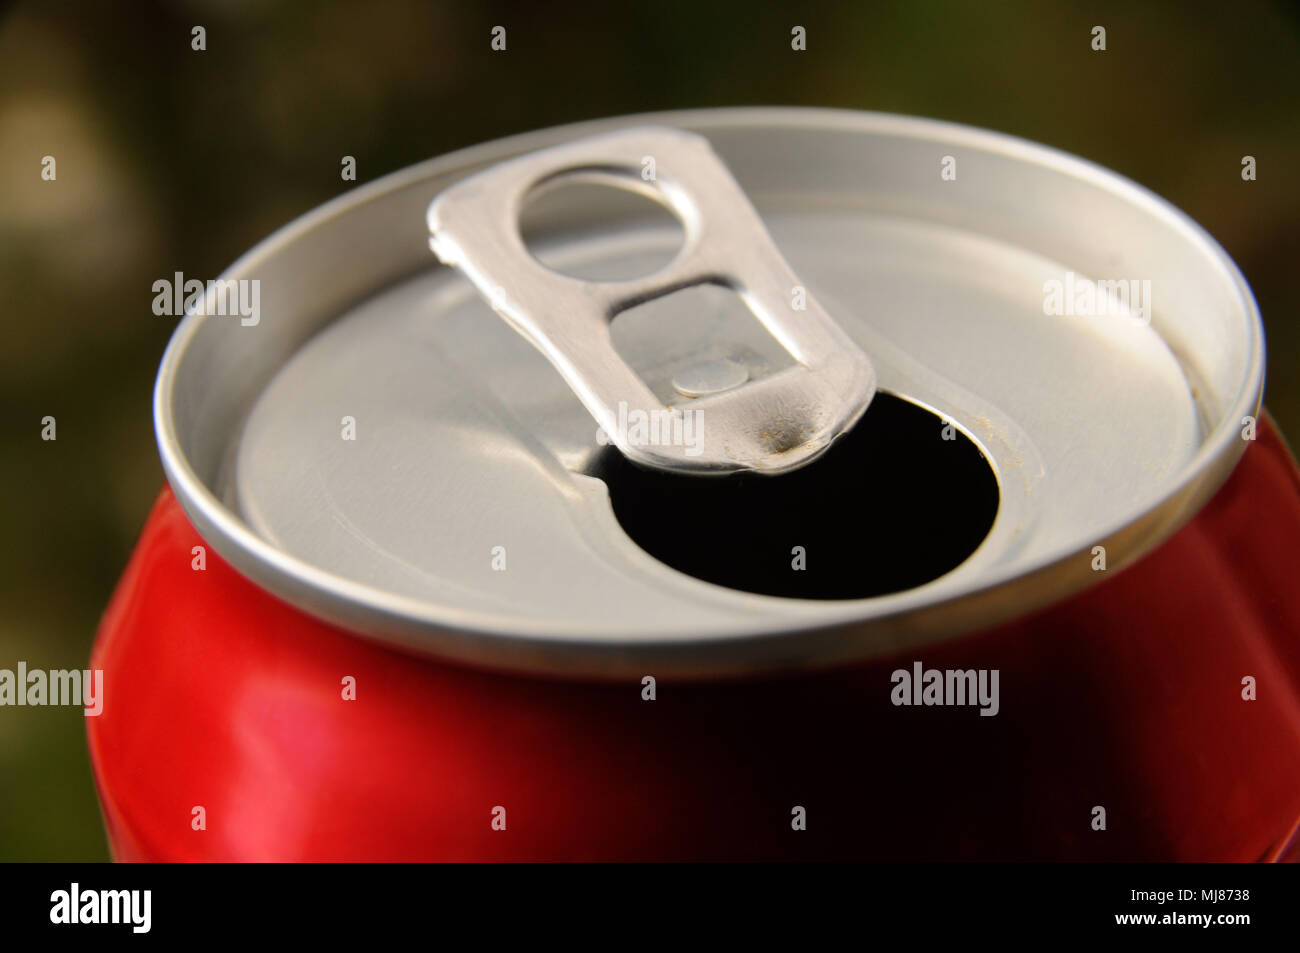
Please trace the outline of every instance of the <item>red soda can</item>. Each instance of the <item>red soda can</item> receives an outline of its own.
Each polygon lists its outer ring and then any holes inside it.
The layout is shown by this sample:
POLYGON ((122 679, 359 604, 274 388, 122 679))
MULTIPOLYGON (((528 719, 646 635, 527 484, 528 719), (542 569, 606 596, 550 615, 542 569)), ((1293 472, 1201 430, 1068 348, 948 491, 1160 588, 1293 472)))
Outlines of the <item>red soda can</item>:
POLYGON ((1300 805, 1300 607, 1289 596, 1300 551, 1300 473, 1262 406, 1264 340, 1256 304, 1237 268, 1207 234, 1163 200, 1097 165, 1005 135, 915 118, 811 109, 721 109, 619 118, 531 133, 437 158, 354 191, 289 225, 235 263, 179 325, 159 369, 154 412, 167 482, 101 625, 92 662, 105 676, 105 710, 88 724, 92 760, 114 855, 121 860, 1271 860, 1294 856, 1300 805), (244 282, 258 307, 232 318, 214 298, 244 282))

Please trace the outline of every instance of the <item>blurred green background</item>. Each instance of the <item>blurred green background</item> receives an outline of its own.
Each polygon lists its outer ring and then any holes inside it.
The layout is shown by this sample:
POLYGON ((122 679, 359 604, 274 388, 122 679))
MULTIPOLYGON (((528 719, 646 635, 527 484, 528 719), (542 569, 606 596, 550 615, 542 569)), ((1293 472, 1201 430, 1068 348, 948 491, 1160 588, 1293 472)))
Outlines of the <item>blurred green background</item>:
MULTIPOLYGON (((152 282, 178 271, 208 279, 273 229, 345 190, 420 160, 479 141, 572 120, 656 109, 743 104, 820 105, 911 113, 980 125, 1051 144, 1114 168, 1172 200, 1205 226, 1238 262, 1256 292, 1269 331, 1268 405, 1293 438, 1300 430, 1298 257, 1300 252, 1300 19, 1294 6, 1267 2, 1137 4, 912 2, 767 5, 654 2, 617 4, 365 2, 46 2, 11 3, 0 21, 0 510, 0 667, 81 668, 86 663, 96 624, 163 479, 153 440, 150 400, 155 369, 176 319, 152 314, 152 282), (1239 164, 1246 153, 1258 159, 1258 182, 1243 183, 1239 164), (358 184, 339 180, 342 155, 357 157, 358 184), (791 52, 789 31, 797 23, 807 29, 807 52, 791 52), (490 51, 490 29, 507 26, 507 52, 490 51), (57 417, 57 442, 39 439, 44 415, 57 417), (1107 27, 1107 51, 1090 50, 1092 26, 1107 27), (190 50, 193 25, 207 29, 207 51, 190 50), (40 180, 44 155, 57 159, 57 181, 40 180)), ((2 708, 0 712, 0 860, 103 859, 108 856, 86 753, 84 716, 75 708, 2 708)))

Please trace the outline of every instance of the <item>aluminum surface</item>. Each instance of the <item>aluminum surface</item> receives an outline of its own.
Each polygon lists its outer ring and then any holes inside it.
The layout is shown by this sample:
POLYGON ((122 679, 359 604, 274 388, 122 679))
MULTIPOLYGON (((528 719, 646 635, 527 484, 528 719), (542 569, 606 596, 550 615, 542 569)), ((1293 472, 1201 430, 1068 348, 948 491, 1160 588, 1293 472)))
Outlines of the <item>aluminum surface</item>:
MULTIPOLYGON (((262 280, 262 322, 252 329, 215 317, 187 316, 167 349, 155 394, 159 442, 170 483, 204 538, 248 576, 298 606, 362 633, 446 658, 542 673, 717 675, 817 665, 913 647, 1018 616, 1105 577, 1091 570, 1091 547, 1105 545, 1112 573, 1181 526, 1223 480, 1244 448, 1239 421, 1259 408, 1263 362, 1260 321, 1247 286, 1220 248, 1183 214, 1134 184, 1079 159, 1008 137, 943 123, 862 113, 779 109, 706 111, 609 120, 529 134, 433 160, 342 197, 271 237, 222 276, 262 280), (614 520, 603 483, 584 474, 599 448, 589 414, 541 355, 490 312, 466 279, 432 263, 423 210, 448 185, 505 158, 588 135, 652 122, 702 133, 735 175, 792 268, 876 366, 880 387, 929 408, 972 437, 991 461, 1001 488, 1002 504, 989 538, 963 566, 917 589, 872 599, 817 603, 749 595, 706 584, 662 566, 629 541, 614 520), (1151 322, 1043 315, 1043 283, 1073 276, 1151 280, 1151 322), (939 160, 949 153, 959 160, 959 180, 940 181, 939 160), (357 440, 339 439, 342 417, 356 419, 357 440), (505 571, 492 568, 496 546, 506 553, 505 571)), ((743 316, 668 312, 653 336, 632 339, 624 356, 662 401, 683 367, 765 347, 743 316)), ((554 255, 617 274, 640 258, 660 260, 676 236, 646 228, 613 229, 592 209, 554 223, 554 255)))
POLYGON ((572 388, 602 430, 627 457, 643 465, 670 471, 713 475, 744 471, 778 474, 808 463, 857 421, 875 393, 876 377, 870 361, 806 290, 772 242, 760 217, 702 136, 673 129, 638 127, 557 146, 494 166, 441 193, 427 210, 431 247, 443 263, 464 271, 497 313, 542 351, 572 388), (732 392, 691 401, 690 421, 699 423, 698 439, 684 440, 683 409, 662 403, 616 352, 608 326, 621 312, 672 293, 708 283, 734 290, 798 363, 732 392), (646 193, 675 210, 686 229, 686 242, 672 263, 640 278, 601 282, 578 280, 553 270, 530 256, 519 230, 520 211, 529 194, 577 175, 646 193), (628 414, 641 415, 680 439, 640 441, 629 438, 628 414), (654 162, 656 174, 648 179, 639 174, 643 162, 654 162), (801 311, 791 307, 791 293, 800 292, 801 311))

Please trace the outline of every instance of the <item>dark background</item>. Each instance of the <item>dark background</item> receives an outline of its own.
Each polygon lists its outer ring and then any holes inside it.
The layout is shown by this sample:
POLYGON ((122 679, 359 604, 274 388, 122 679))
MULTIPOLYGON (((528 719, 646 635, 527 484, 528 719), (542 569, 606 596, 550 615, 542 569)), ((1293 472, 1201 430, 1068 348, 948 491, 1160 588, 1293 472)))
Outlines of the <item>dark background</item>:
MULTIPOLYGON (((1296 264, 1300 254, 1300 14, 1282 3, 987 3, 925 2, 809 4, 600 3, 265 2, 55 2, 9 4, 0 15, 0 521, 0 667, 79 668, 86 664, 94 629, 163 478, 153 442, 150 399, 155 370, 176 319, 152 314, 152 283, 177 271, 209 279, 273 229, 343 191, 420 160, 479 141, 573 120, 649 110, 726 105, 818 105, 900 112, 960 121, 1038 140, 1107 165, 1165 196, 1205 226, 1237 261, 1255 291, 1269 331, 1268 403, 1285 430, 1300 432, 1296 264), (1258 158, 1258 182, 1242 182, 1240 162, 1247 153, 1258 158), (339 180, 343 155, 357 157, 357 183, 339 180), (44 415, 57 417, 57 442, 39 439, 44 415), (57 181, 40 180, 42 156, 57 157, 57 181), (490 51, 490 30, 505 25, 508 50, 490 51), (807 28, 807 52, 789 48, 794 24, 807 28), (1107 27, 1107 51, 1089 48, 1093 25, 1107 27), (207 51, 190 49, 195 24, 207 28, 207 51)), ((0 859, 105 859, 107 853, 86 753, 83 715, 75 708, 2 708, 0 712, 0 859)))

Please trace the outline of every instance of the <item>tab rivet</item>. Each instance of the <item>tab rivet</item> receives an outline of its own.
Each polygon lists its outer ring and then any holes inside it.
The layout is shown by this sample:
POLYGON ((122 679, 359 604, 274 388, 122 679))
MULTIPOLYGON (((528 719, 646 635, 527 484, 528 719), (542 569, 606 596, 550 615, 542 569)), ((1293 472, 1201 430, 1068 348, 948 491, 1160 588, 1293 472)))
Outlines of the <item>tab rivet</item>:
POLYGON ((683 370, 673 377, 672 386, 682 396, 693 398, 706 396, 726 391, 744 384, 749 378, 749 371, 745 365, 729 359, 722 359, 699 363, 683 370))

